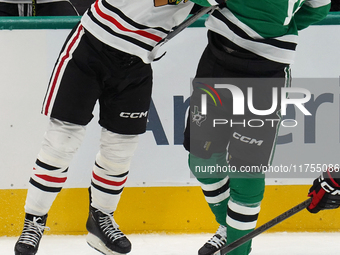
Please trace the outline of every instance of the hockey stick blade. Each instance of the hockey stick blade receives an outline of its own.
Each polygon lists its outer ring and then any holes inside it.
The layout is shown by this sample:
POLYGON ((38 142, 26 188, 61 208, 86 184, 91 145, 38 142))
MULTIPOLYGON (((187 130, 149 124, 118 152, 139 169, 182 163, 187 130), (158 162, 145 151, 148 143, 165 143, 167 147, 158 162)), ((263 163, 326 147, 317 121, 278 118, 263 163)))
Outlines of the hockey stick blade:
POLYGON ((235 249, 241 245, 252 239, 262 233, 274 226, 290 217, 308 207, 312 200, 312 198, 308 198, 308 199, 301 203, 288 210, 275 218, 257 228, 249 233, 238 239, 226 246, 222 248, 218 251, 213 254, 214 255, 225 255, 229 252, 235 249))
POLYGON ((154 58, 159 48, 163 45, 182 31, 186 28, 188 27, 196 21, 205 14, 218 8, 219 6, 217 5, 213 5, 215 6, 203 7, 187 19, 177 26, 172 29, 167 35, 166 37, 165 37, 157 43, 151 52, 150 55, 151 58, 154 58))

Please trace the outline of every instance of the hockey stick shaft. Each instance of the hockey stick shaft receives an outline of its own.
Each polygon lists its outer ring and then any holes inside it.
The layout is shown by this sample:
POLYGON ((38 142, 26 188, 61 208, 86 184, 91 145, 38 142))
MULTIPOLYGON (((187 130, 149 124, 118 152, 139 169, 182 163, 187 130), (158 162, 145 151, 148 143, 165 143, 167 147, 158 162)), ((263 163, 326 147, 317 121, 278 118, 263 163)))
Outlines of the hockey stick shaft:
POLYGON ((176 36, 178 34, 186 28, 188 27, 196 21, 205 14, 206 14, 209 12, 214 10, 219 7, 218 5, 214 5, 214 6, 207 7, 203 7, 200 9, 190 17, 174 28, 166 37, 161 40, 158 44, 160 44, 169 40, 176 36))
POLYGON ((165 37, 157 43, 153 49, 150 54, 150 57, 153 58, 156 54, 159 48, 163 45, 182 31, 186 28, 188 27, 196 21, 205 14, 218 8, 220 6, 216 5, 215 6, 205 7, 203 7, 194 14, 184 21, 177 26, 171 31, 168 33, 166 37, 165 37))
POLYGON ((308 207, 312 200, 312 198, 308 198, 308 199, 301 203, 288 210, 275 218, 264 224, 247 234, 224 247, 215 253, 213 254, 216 255, 225 255, 229 252, 233 250, 255 237, 288 218, 308 207))

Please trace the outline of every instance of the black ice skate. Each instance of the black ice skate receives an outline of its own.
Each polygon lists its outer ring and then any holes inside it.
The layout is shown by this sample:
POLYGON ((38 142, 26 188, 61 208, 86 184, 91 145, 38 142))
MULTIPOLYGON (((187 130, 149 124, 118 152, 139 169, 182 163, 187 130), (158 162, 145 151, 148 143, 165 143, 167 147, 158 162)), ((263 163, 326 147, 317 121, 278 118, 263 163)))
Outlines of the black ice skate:
POLYGON ((15 245, 14 252, 15 250, 15 255, 32 255, 36 254, 38 249, 41 238, 46 227, 47 214, 43 216, 37 216, 29 214, 26 214, 24 223, 24 227, 22 233, 17 242, 15 245))
POLYGON ((106 255, 121 254, 125 254, 131 251, 131 243, 124 234, 120 231, 118 226, 113 217, 113 213, 108 214, 96 209, 91 206, 88 219, 86 225, 86 227, 89 233, 86 239, 88 244, 93 248, 106 255))
POLYGON ((208 241, 199 249, 198 254, 199 255, 211 255, 222 248, 222 247, 226 245, 227 239, 226 227, 222 225, 220 225, 217 231, 212 238, 208 241))

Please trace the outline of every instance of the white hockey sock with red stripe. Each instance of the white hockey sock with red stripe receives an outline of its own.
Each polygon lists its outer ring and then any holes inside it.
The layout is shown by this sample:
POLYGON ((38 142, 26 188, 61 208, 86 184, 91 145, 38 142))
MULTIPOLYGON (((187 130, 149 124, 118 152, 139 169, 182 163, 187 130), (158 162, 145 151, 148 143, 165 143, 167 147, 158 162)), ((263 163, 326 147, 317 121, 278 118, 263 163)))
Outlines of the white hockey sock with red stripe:
POLYGON ((49 126, 45 134, 41 149, 40 151, 31 175, 26 201, 25 208, 26 213, 39 216, 45 215, 49 210, 58 193, 59 193, 67 179, 67 175, 68 167, 74 155, 78 149, 82 141, 85 134, 85 127, 61 121, 55 119, 51 119, 49 126))
POLYGON ((92 207, 96 208, 104 212, 110 213, 116 210, 121 194, 126 183, 131 161, 138 143, 138 135, 123 135, 114 133, 102 128, 100 152, 97 155, 95 165, 92 172, 91 185, 92 207))

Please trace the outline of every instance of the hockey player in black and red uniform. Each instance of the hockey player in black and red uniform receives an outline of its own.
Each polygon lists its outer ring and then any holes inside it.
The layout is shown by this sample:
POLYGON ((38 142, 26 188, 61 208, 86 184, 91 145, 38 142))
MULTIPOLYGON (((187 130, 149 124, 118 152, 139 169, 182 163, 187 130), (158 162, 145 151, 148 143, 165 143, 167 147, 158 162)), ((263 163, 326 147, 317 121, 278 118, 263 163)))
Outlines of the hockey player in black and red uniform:
MULTIPOLYGON (((147 115, 151 99, 152 79, 151 63, 153 59, 151 52, 155 45, 167 35, 170 30, 185 19, 194 5, 193 1, 179 0, 97 0, 88 10, 67 38, 58 58, 52 73, 42 109, 43 114, 50 117, 50 122, 44 137, 43 142, 30 178, 25 207, 26 214, 23 231, 15 246, 15 255, 29 255, 36 254, 45 226, 48 212, 53 202, 65 183, 69 165, 84 137, 86 125, 90 122, 95 104, 99 100, 100 110, 99 123, 102 127, 99 151, 93 168, 91 182, 91 203, 89 217, 86 225, 89 232, 87 239, 88 244, 105 254, 125 254, 131 251, 131 243, 119 229, 113 218, 113 212, 115 211, 128 176, 130 163, 138 142, 138 136, 146 131, 147 115), (138 118, 134 118, 130 113, 138 114, 138 118)), ((214 0, 209 2, 217 4, 214 0)))

